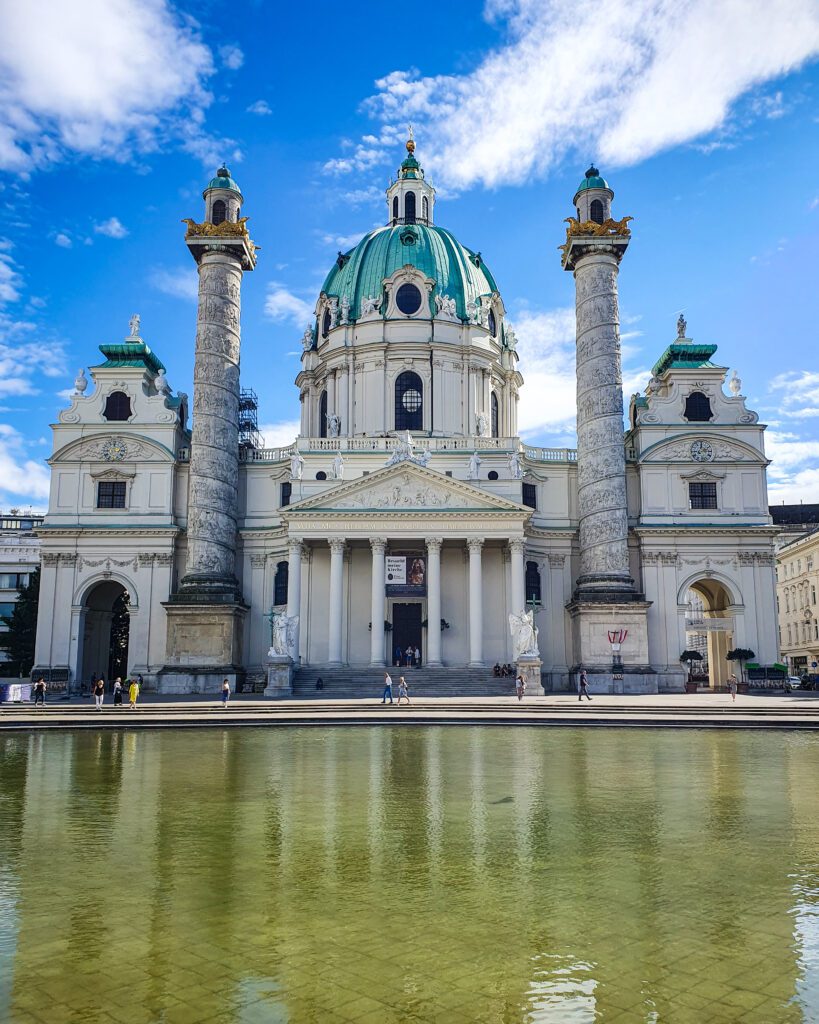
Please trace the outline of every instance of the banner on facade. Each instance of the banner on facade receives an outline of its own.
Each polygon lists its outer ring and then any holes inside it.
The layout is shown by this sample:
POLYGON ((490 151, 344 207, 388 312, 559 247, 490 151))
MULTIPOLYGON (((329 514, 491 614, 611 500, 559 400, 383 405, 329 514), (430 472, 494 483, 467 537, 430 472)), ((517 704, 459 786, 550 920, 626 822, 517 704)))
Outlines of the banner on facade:
POLYGON ((407 556, 387 556, 385 560, 385 583, 387 595, 391 597, 402 596, 411 596, 422 597, 426 596, 426 559, 422 556, 411 555, 407 556))
POLYGON ((732 617, 731 619, 706 619, 696 620, 686 619, 686 623, 685 627, 687 633, 729 632, 734 631, 734 621, 732 617))

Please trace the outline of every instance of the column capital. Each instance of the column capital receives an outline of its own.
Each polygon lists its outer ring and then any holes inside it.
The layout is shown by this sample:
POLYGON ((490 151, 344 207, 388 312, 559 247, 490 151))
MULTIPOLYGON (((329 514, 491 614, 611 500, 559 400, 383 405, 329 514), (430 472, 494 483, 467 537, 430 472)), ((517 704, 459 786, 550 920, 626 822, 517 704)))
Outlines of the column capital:
POLYGON ((525 540, 522 538, 511 538, 508 543, 508 545, 510 552, 523 554, 525 547, 525 540))
POLYGON ((426 537, 426 546, 428 551, 433 550, 440 551, 443 543, 443 537, 426 537))
POLYGON ((303 538, 296 536, 288 536, 287 541, 288 547, 294 550, 298 550, 302 548, 303 542, 303 538))
POLYGON ((484 544, 484 538, 480 537, 469 537, 466 542, 467 546, 471 552, 474 551, 480 552, 484 544))
POLYGON ((384 553, 387 543, 388 543, 387 538, 381 537, 371 537, 369 540, 370 545, 374 553, 384 553))
POLYGON ((329 537, 328 542, 331 552, 335 554, 344 552, 346 545, 346 538, 342 537, 329 537))

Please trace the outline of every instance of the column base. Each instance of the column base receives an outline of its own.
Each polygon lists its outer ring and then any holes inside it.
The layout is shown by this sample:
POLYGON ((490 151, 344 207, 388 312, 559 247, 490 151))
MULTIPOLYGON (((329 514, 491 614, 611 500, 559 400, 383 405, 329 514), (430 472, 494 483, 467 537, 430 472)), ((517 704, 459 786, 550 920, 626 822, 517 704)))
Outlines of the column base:
POLYGON ((163 602, 167 615, 167 632, 165 664, 158 674, 157 689, 159 693, 191 693, 220 692, 223 679, 227 678, 235 690, 244 680, 243 654, 242 647, 244 619, 248 609, 245 605, 234 602, 217 603, 183 602, 178 593, 171 601, 163 602))
POLYGON ((542 682, 541 674, 542 662, 540 658, 534 655, 527 655, 523 654, 518 657, 516 665, 517 673, 523 676, 526 681, 526 696, 540 696, 544 695, 544 688, 542 682))
POLYGON ((573 670, 575 686, 580 668, 584 668, 588 675, 591 693, 593 683, 600 687, 597 692, 618 693, 657 693, 657 676, 649 662, 647 612, 652 603, 641 599, 635 594, 633 600, 574 600, 567 605, 572 627, 573 650, 576 661, 573 670), (627 630, 628 634, 622 646, 620 671, 613 672, 613 654, 607 633, 614 630, 627 630))
POLYGON ((239 583, 235 578, 227 578, 213 574, 200 573, 187 575, 182 579, 178 591, 170 596, 168 604, 230 604, 235 603, 242 604, 243 600, 239 583))
POLYGON ((472 668, 486 668, 486 663, 482 661, 471 661, 467 663, 467 667, 472 668))

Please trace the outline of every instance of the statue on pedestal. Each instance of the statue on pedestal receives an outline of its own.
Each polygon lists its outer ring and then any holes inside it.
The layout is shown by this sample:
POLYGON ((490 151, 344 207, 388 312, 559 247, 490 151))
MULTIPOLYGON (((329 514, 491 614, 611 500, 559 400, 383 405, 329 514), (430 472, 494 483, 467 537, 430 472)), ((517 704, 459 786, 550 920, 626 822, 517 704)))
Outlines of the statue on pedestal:
POLYGON ((530 656, 539 657, 538 640, 538 629, 534 622, 534 612, 522 610, 518 613, 510 613, 508 618, 510 630, 513 640, 513 646, 516 660, 522 656, 530 656))

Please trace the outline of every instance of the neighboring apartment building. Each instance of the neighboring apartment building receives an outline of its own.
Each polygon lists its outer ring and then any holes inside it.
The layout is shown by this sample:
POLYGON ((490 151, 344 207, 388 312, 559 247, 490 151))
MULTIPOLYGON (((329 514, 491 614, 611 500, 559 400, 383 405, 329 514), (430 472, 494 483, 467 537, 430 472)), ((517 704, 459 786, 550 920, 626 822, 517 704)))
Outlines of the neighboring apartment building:
MULTIPOLYGON (((40 563, 40 542, 35 533, 36 528, 42 524, 44 517, 40 515, 20 514, 13 509, 10 513, 0 515, 0 616, 11 615, 19 594, 19 589, 27 584, 31 574, 40 563)), ((5 652, 0 650, 0 677, 5 675, 3 664, 8 660, 5 652)), ((7 628, 0 618, 0 632, 5 632, 7 628)))
POLYGON ((800 675, 806 672, 816 674, 819 669, 819 605, 816 600, 819 589, 819 527, 809 533, 785 544, 777 552, 777 595, 780 649, 793 675, 800 675))

